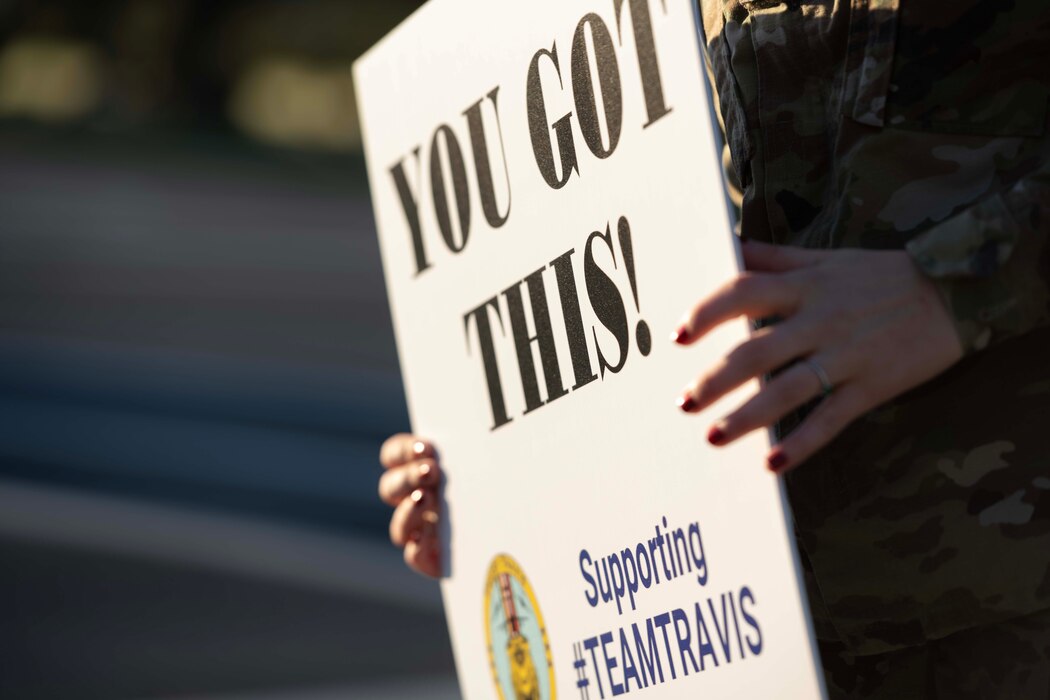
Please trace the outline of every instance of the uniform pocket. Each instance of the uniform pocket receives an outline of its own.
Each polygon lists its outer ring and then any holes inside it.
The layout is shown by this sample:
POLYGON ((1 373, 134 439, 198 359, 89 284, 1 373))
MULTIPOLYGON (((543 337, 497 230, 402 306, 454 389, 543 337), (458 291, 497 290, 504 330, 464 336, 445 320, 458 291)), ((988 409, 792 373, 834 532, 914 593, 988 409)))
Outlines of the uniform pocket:
POLYGON ((943 3, 915 0, 853 0, 843 112, 854 120, 874 126, 953 133, 1009 136, 1038 136, 1044 132, 1049 92, 1047 65, 1050 54, 1050 9, 1043 0, 1020 0, 1010 3, 977 0, 943 3))

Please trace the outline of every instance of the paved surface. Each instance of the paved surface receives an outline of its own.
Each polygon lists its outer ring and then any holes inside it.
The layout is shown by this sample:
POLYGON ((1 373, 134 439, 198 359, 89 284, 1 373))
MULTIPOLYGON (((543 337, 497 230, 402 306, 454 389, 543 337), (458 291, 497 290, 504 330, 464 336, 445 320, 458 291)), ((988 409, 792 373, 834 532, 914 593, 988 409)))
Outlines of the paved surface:
MULTIPOLYGON (((0 412, 0 475, 271 516, 384 535, 386 510, 375 496, 378 445, 384 436, 408 426, 368 194, 344 181, 310 182, 303 168, 280 167, 258 157, 220 157, 190 151, 116 162, 80 152, 78 144, 31 147, 0 134, 0 412)), ((347 160, 340 167, 360 171, 362 164, 347 160)))
POLYGON ((370 700, 457 700, 461 697, 454 677, 439 676, 407 681, 390 681, 375 683, 367 683, 325 688, 296 688, 285 692, 228 696, 187 696, 162 700, 349 700, 353 699, 370 700))
MULTIPOLYGON (((388 688, 395 698, 407 679, 442 676, 445 690, 451 688, 452 660, 443 616, 364 598, 285 585, 273 581, 143 559, 0 538, 0 697, 24 700, 168 698, 173 697, 312 697, 302 693, 312 688, 388 688)), ((318 697, 385 697, 327 690, 318 697)))
POLYGON ((102 144, 83 146, 93 135, 0 131, 0 698, 23 700, 127 700, 199 698, 203 700, 456 697, 445 621, 434 604, 414 601, 410 576, 384 541, 387 510, 375 497, 376 455, 381 437, 407 425, 368 200, 353 162, 321 167, 287 158, 233 156, 208 148, 104 137, 102 144))

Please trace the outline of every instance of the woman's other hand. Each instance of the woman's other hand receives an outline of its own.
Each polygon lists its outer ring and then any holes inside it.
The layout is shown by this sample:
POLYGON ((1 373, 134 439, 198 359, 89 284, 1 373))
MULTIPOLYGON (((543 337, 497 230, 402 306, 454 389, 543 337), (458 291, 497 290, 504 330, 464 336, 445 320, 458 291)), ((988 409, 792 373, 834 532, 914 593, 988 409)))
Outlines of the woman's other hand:
POLYGON ((754 332, 751 338, 730 352, 720 364, 699 377, 679 399, 679 407, 688 412, 699 412, 739 385, 795 362, 770 380, 752 398, 710 427, 708 441, 723 446, 752 431, 772 425, 790 411, 824 393, 825 397, 806 419, 766 456, 771 470, 780 473, 796 467, 825 445, 862 414, 942 373, 962 357, 963 349, 948 312, 935 286, 922 274, 905 251, 877 251, 853 249, 816 250, 749 242, 742 246, 747 271, 697 304, 672 335, 679 344, 691 345, 721 323, 742 316, 757 319, 777 316, 783 320, 754 332))
POLYGON ((385 470, 379 481, 379 493, 381 500, 394 507, 389 529, 391 541, 397 546, 403 548, 405 563, 418 572, 435 578, 441 576, 441 553, 437 524, 440 517, 440 505, 438 489, 442 479, 436 451, 430 443, 416 436, 398 433, 385 441, 380 452, 380 460, 385 470))

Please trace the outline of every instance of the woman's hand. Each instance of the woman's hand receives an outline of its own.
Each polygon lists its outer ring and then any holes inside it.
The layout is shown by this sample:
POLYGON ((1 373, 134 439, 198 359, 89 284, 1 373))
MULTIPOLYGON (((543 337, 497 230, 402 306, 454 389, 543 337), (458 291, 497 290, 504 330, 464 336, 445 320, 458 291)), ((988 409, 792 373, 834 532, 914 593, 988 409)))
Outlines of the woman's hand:
POLYGON ((379 481, 379 494, 382 500, 395 508, 391 520, 389 530, 391 540, 397 547, 403 547, 405 563, 418 572, 433 577, 441 576, 441 550, 436 526, 440 517, 438 491, 441 479, 436 450, 430 443, 414 435, 398 434, 385 441, 380 452, 380 461, 386 469, 379 481))
POLYGON ((732 389, 798 360, 763 386, 757 394, 711 427, 707 438, 713 445, 725 445, 753 430, 767 427, 795 408, 824 393, 825 397, 801 425, 767 455, 769 468, 778 474, 798 466, 864 413, 945 371, 962 357, 963 350, 950 317, 934 285, 918 270, 905 251, 815 250, 747 242, 742 247, 747 271, 695 306, 672 336, 681 344, 690 345, 723 322, 743 315, 755 319, 777 316, 784 320, 759 330, 696 381, 678 401, 686 412, 699 412, 732 389))

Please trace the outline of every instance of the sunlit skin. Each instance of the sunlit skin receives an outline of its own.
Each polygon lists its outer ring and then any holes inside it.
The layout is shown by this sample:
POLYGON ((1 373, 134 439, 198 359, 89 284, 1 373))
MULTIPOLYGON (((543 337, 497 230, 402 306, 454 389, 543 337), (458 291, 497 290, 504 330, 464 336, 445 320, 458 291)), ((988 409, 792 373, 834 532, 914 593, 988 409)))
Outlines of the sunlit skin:
MULTIPOLYGON (((780 474, 801 465, 862 414, 944 372, 963 357, 963 349, 948 312, 935 286, 919 271, 906 252, 851 249, 814 250, 749 242, 742 244, 746 271, 694 306, 670 335, 679 345, 692 346, 719 325, 737 318, 781 318, 780 323, 761 329, 692 381, 677 400, 679 407, 708 421, 708 441, 717 446, 727 445, 754 430, 767 428, 787 413, 823 393, 822 381, 809 365, 801 363, 789 366, 726 416, 710 416, 704 409, 738 386, 801 359, 812 359, 825 371, 834 389, 790 435, 766 456, 767 467, 780 474)), ((431 577, 441 575, 438 535, 440 467, 433 444, 405 433, 390 438, 381 449, 381 460, 386 469, 379 486, 381 498, 395 507, 390 526, 391 541, 403 548, 406 562, 415 570, 431 577)))
POLYGON ((436 451, 429 442, 408 434, 397 434, 385 441, 380 452, 380 460, 385 470, 379 481, 379 494, 382 500, 394 508, 389 528, 390 540, 397 546, 403 548, 404 559, 408 566, 420 573, 435 578, 441 574, 441 556, 436 524, 440 515, 440 502, 437 491, 442 479, 436 451))

